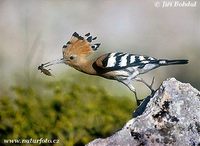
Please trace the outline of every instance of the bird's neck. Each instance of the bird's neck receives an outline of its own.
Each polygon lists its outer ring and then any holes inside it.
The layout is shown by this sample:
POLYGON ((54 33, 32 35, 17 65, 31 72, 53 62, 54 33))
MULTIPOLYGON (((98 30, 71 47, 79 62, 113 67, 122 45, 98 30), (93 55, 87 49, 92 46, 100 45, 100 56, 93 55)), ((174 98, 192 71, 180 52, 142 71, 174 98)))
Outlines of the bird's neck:
POLYGON ((85 58, 81 58, 79 65, 76 67, 75 68, 80 71, 86 73, 86 74, 95 75, 97 74, 96 71, 93 67, 94 66, 92 66, 95 60, 90 58, 91 59, 85 58))

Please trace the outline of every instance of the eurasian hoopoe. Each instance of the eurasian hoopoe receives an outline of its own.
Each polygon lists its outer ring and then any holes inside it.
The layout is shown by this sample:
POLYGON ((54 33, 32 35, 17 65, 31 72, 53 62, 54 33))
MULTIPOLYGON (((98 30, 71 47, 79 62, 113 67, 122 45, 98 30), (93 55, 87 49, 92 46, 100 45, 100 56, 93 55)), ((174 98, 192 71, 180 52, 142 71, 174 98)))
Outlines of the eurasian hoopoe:
POLYGON ((122 83, 128 87, 135 95, 138 105, 140 100, 137 99, 136 91, 131 82, 134 80, 139 81, 143 83, 152 91, 154 90, 152 88, 153 80, 151 85, 147 84, 143 79, 138 77, 138 75, 143 74, 151 70, 162 66, 178 64, 187 64, 189 60, 176 60, 158 59, 151 57, 140 55, 125 53, 120 52, 110 53, 105 54, 95 59, 91 57, 93 53, 97 50, 101 43, 92 44, 92 41, 96 39, 96 37, 93 38, 89 33, 85 34, 86 38, 82 37, 78 33, 74 32, 70 40, 63 47, 63 58, 59 60, 54 60, 56 61, 46 63, 41 67, 46 67, 55 64, 60 63, 64 63, 80 71, 90 75, 95 75, 103 77, 109 79, 116 80, 122 83))

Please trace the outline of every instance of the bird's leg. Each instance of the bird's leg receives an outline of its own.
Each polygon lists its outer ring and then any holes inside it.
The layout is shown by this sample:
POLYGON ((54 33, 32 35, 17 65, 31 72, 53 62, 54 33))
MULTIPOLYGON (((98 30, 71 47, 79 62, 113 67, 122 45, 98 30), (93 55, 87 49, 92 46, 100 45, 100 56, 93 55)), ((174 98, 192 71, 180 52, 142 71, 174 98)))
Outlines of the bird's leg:
POLYGON ((140 105, 143 100, 144 99, 139 99, 138 100, 136 91, 132 91, 134 94, 136 99, 137 105, 138 107, 140 105))
POLYGON ((139 100, 137 97, 136 90, 135 89, 129 80, 122 80, 124 81, 119 81, 121 82, 125 85, 134 93, 138 107, 140 105, 141 101, 142 101, 144 100, 139 100))
POLYGON ((154 81, 154 76, 150 85, 143 80, 142 78, 137 77, 133 78, 137 81, 144 83, 151 91, 153 93, 156 91, 152 88, 154 81))
POLYGON ((150 85, 151 89, 152 88, 155 80, 155 78, 154 76, 150 85))

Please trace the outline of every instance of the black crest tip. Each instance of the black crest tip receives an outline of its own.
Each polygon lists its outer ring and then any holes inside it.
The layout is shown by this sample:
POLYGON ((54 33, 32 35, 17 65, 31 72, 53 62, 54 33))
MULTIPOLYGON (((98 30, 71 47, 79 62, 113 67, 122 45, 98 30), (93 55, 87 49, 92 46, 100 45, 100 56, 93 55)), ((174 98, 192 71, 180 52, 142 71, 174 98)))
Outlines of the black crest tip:
POLYGON ((92 41, 92 36, 91 36, 87 38, 87 41, 90 42, 92 41))
POLYGON ((91 47, 95 52, 97 50, 100 45, 100 43, 98 43, 91 46, 91 47))
POLYGON ((63 45, 63 48, 67 48, 67 45, 63 45))
POLYGON ((100 43, 96 43, 98 44, 93 44, 97 46, 97 48, 102 44, 100 43))
POLYGON ((85 39, 81 36, 79 36, 78 39, 83 40, 85 39))
POLYGON ((85 34, 86 37, 89 37, 90 35, 90 33, 85 34))
POLYGON ((75 32, 71 35, 78 38, 79 36, 80 35, 76 32, 75 32))
POLYGON ((92 37, 92 40, 96 40, 97 38, 98 37, 94 37, 93 39, 92 37))

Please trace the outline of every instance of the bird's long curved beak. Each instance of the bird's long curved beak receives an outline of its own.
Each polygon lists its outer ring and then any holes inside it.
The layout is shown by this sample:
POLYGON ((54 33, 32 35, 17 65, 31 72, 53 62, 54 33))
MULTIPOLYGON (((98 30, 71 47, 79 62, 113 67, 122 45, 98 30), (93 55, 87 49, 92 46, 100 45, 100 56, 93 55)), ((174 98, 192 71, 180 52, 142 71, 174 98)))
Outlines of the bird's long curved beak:
POLYGON ((52 66, 52 65, 64 63, 65 59, 63 58, 59 59, 57 59, 43 64, 43 68, 44 67, 52 66))

